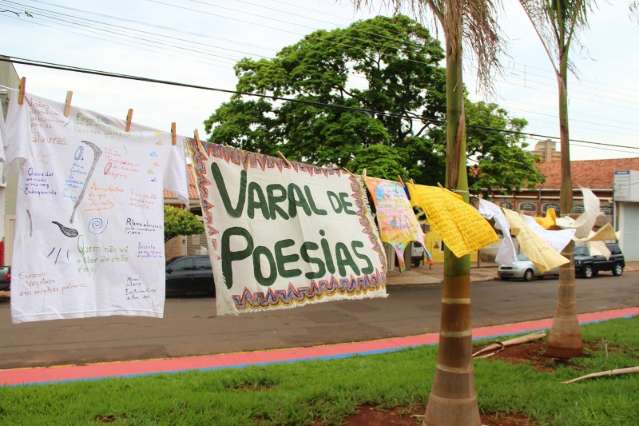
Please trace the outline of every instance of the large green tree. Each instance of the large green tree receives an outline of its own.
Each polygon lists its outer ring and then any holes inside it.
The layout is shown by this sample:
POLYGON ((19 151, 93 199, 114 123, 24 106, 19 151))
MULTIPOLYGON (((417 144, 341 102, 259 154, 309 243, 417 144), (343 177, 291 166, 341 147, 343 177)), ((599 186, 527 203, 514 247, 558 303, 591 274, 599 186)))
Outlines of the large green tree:
MULTIPOLYGON (((237 91, 292 98, 300 102, 291 102, 237 95, 219 107, 205 123, 210 141, 273 155, 279 150, 290 159, 322 165, 336 165, 360 172, 366 168, 369 175, 395 179, 397 175, 423 183, 445 183, 446 131, 446 70, 440 66, 445 56, 440 44, 423 25, 406 16, 399 15, 392 17, 379 17, 354 23, 349 28, 313 32, 295 44, 284 48, 271 59, 244 59, 236 65, 237 91)), ((511 188, 539 182, 541 177, 534 166, 533 157, 523 149, 521 138, 512 134, 504 134, 487 128, 519 131, 526 125, 525 120, 511 117, 495 104, 472 103, 466 99, 467 121, 472 124, 468 129, 469 157, 480 165, 481 174, 472 182, 474 187, 511 188)))
POLYGON ((481 190, 517 189, 532 186, 543 181, 543 176, 537 169, 535 164, 536 158, 524 149, 529 147, 521 133, 527 124, 526 120, 522 118, 513 118, 509 116, 506 110, 493 103, 478 102, 474 103, 466 101, 465 106, 465 111, 467 130, 467 153, 470 159, 476 163, 478 173, 469 173, 469 182, 472 189, 481 190))

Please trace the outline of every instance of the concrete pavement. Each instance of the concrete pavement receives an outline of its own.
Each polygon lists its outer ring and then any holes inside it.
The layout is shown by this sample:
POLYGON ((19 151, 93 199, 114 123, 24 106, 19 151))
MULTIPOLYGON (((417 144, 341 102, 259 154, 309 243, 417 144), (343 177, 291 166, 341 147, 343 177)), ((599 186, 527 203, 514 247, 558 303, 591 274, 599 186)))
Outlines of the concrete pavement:
MULTIPOLYGON (((202 298, 167 299, 164 319, 117 317, 53 321, 11 325, 8 301, 0 302, 0 368, 7 368, 134 359, 160 358, 318 345, 413 335, 437 331, 439 322, 440 285, 425 286, 391 286, 388 299, 378 299, 324 303, 296 309, 236 316, 216 317, 214 299, 202 298)), ((555 280, 529 282, 481 282, 473 285, 473 310, 474 326, 483 326, 552 317, 554 311, 557 285, 555 280)), ((578 309, 580 313, 639 306, 639 273, 635 272, 619 277, 603 276, 589 280, 578 280, 578 309)))
MULTIPOLYGON (((425 265, 402 272, 396 270, 388 273, 387 281, 389 286, 400 285, 412 285, 435 284, 441 284, 443 277, 443 264, 435 264, 430 267, 425 265)), ((485 264, 479 268, 475 266, 471 268, 471 282, 478 282, 489 281, 497 279, 497 264, 485 264)))

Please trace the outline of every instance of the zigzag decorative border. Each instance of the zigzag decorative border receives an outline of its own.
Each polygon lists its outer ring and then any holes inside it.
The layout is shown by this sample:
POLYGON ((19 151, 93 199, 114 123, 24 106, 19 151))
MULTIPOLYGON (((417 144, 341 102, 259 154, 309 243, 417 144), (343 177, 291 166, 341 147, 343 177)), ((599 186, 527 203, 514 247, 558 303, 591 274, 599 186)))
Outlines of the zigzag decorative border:
POLYGON ((377 228, 373 221, 370 209, 368 202, 366 190, 363 182, 360 176, 352 174, 350 176, 352 195, 355 200, 360 224, 362 225, 363 231, 367 236, 379 258, 384 274, 386 274, 386 255, 382 245, 381 241, 376 232, 377 228))
POLYGON ((245 287, 241 295, 233 295, 232 298, 237 309, 241 311, 247 310, 264 309, 280 305, 297 305, 320 299, 326 296, 362 294, 385 289, 386 274, 377 270, 369 275, 339 279, 333 276, 329 279, 316 281, 312 280, 309 286, 297 287, 291 282, 287 290, 274 290, 270 287, 267 292, 252 292, 249 288, 245 287))
POLYGON ((284 169, 291 169, 298 173, 302 172, 312 176, 317 176, 322 175, 326 176, 335 175, 339 176, 349 173, 339 168, 326 168, 293 161, 286 161, 280 158, 258 153, 255 153, 231 147, 211 143, 206 145, 206 151, 208 156, 212 156, 245 168, 260 168, 263 170, 277 168, 280 172, 284 169))
POLYGON ((280 172, 284 169, 290 169, 313 176, 327 176, 348 174, 352 192, 363 234, 367 235, 380 261, 381 271, 377 269, 371 275, 338 279, 332 276, 329 280, 312 281, 308 286, 297 287, 290 282, 288 290, 277 290, 269 289, 265 292, 253 292, 245 286, 241 295, 232 296, 236 309, 240 310, 255 309, 264 309, 279 305, 301 304, 338 294, 361 294, 386 289, 386 256, 380 241, 376 234, 376 228, 371 219, 366 193, 359 176, 338 168, 329 169, 291 161, 287 162, 280 158, 246 151, 216 144, 207 144, 205 150, 192 139, 187 140, 193 156, 202 211, 204 215, 207 234, 213 249, 217 250, 217 236, 220 232, 214 226, 212 211, 213 206, 208 200, 207 185, 212 184, 207 175, 208 157, 212 157, 247 168, 259 168, 263 170, 277 168, 280 172))

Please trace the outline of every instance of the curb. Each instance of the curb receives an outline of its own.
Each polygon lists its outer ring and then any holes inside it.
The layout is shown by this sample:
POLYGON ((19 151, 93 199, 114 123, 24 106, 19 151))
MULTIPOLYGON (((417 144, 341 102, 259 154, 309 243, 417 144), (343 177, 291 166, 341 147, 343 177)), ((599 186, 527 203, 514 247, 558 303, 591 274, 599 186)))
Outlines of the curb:
MULTIPOLYGON (((67 365, 51 367, 24 368, 0 370, 0 386, 30 385, 60 383, 74 381, 89 381, 110 378, 121 378, 195 371, 207 371, 228 368, 239 368, 313 360, 330 360, 394 352, 404 349, 428 345, 436 345, 439 337, 438 333, 429 333, 412 336, 382 339, 368 341, 295 348, 186 357, 101 363, 81 365, 67 365)), ((552 324, 552 319, 543 319, 503 325, 481 327, 473 329, 473 339, 483 339, 535 331, 549 328, 552 324)), ((639 316, 639 306, 577 315, 581 324, 585 324, 621 318, 628 318, 639 316)))

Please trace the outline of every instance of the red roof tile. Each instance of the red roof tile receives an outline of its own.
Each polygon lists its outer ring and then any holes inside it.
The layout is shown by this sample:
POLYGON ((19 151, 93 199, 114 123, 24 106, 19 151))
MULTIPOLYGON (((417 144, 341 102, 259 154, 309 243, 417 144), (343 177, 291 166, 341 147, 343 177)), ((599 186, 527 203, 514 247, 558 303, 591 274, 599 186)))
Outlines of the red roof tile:
MULTIPOLYGON (((624 170, 639 170, 639 158, 624 158, 620 159, 593 160, 573 161, 571 163, 572 183, 574 188, 581 187, 603 189, 612 188, 614 185, 614 172, 624 170)), ((551 161, 537 164, 539 170, 546 178, 545 182, 539 186, 539 188, 548 189, 556 189, 560 188, 561 176, 561 170, 560 161, 551 161)))

